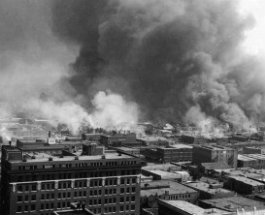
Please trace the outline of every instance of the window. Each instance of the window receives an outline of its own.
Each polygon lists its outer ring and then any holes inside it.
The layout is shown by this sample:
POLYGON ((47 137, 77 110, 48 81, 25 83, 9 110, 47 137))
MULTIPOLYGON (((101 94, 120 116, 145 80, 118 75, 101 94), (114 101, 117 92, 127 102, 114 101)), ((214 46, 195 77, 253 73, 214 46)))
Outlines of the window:
POLYGON ((31 205, 31 210, 35 210, 35 205, 31 205))
POLYGON ((22 185, 18 185, 17 187, 18 191, 22 191, 23 190, 22 185))
POLYGON ((122 206, 124 205, 120 206, 120 211, 124 211, 124 206, 122 206))
POLYGON ((17 196, 17 201, 22 201, 22 196, 17 196))
POLYGON ((36 195, 35 194, 31 196, 31 200, 36 200, 36 195))
POLYGON ((21 212, 22 211, 22 207, 20 206, 17 207, 17 212, 21 212))
POLYGON ((35 186, 37 185, 32 185, 32 190, 35 191, 37 187, 35 186))

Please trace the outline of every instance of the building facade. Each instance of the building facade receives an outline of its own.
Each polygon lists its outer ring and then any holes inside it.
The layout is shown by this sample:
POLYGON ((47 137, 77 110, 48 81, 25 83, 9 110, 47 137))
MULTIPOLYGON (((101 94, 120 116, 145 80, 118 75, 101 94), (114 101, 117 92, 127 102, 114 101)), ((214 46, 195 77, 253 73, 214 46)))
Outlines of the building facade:
POLYGON ((176 144, 176 145, 165 147, 158 147, 154 149, 146 149, 143 154, 147 159, 160 162, 162 163, 173 162, 188 162, 192 161, 192 146, 187 145, 183 144, 176 144))
POLYGON ((199 145, 193 147, 193 153, 192 160, 194 164, 211 163, 217 163, 221 165, 219 166, 225 166, 233 168, 237 168, 237 151, 238 150, 227 147, 225 147, 217 145, 199 145))
POLYGON ((87 155, 82 152, 70 154, 70 152, 65 156, 58 156, 42 153, 24 153, 18 148, 10 146, 2 146, 2 165, 1 198, 1 214, 11 215, 18 214, 33 214, 46 215, 51 214, 55 210, 64 210, 70 208, 71 203, 77 203, 87 208, 95 214, 139 214, 140 202, 140 180, 139 176, 142 164, 140 159, 126 155, 114 153, 98 155, 87 155))

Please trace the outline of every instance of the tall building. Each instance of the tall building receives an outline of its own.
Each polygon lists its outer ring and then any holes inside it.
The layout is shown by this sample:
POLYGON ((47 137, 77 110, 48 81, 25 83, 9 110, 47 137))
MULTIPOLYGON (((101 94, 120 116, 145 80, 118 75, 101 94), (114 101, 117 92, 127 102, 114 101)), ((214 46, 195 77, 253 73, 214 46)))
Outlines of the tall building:
POLYGON ((55 211, 70 209, 71 203, 76 203, 85 207, 96 214, 123 214, 138 215, 140 207, 140 180, 139 175, 143 162, 138 158, 122 154, 114 153, 105 153, 102 148, 95 149, 96 145, 84 145, 83 149, 74 153, 65 151, 60 155, 57 154, 38 152, 27 153, 16 147, 10 146, 2 146, 2 156, 1 207, 1 214, 11 215, 20 214, 48 215, 55 211))
POLYGON ((225 147, 217 145, 199 145, 193 147, 193 151, 192 160, 194 164, 211 163, 221 164, 219 165, 233 168, 237 168, 237 151, 238 150, 227 147, 225 147))

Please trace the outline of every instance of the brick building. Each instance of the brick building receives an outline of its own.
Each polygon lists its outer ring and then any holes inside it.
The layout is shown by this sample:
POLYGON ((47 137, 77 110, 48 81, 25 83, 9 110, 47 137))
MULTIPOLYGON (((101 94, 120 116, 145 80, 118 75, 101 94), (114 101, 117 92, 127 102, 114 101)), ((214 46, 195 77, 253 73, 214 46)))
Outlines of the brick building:
POLYGON ((254 193, 260 193, 264 191, 264 183, 242 176, 229 176, 225 182, 224 185, 225 188, 235 191, 241 194, 245 194, 246 195, 254 193))
MULTIPOLYGON (((1 196, 1 214, 11 215, 18 214, 25 214, 46 215, 50 214, 54 211, 70 209, 71 203, 75 202, 87 208, 95 214, 139 214, 140 200, 140 180, 139 176, 142 164, 141 160, 131 156, 114 153, 107 153, 99 155, 90 155, 94 150, 87 150, 86 146, 84 147, 85 151, 81 150, 74 153, 69 152, 59 156, 51 153, 26 153, 17 147, 7 146, 2 146, 2 167, 1 196)), ((96 150, 97 153, 101 150, 96 150)))
POLYGON ((187 145, 183 144, 176 144, 171 146, 165 147, 157 147, 154 149, 146 149, 143 154, 147 159, 160 162, 162 163, 173 162, 182 162, 186 161, 187 162, 192 161, 192 146, 187 145))
POLYGON ((237 150, 232 148, 216 145, 210 144, 212 145, 203 145, 195 146, 193 147, 193 151, 192 160, 194 164, 210 163, 214 163, 219 164, 224 167, 226 166, 232 168, 236 168, 237 166, 237 150))
POLYGON ((245 154, 243 155, 238 155, 238 167, 249 167, 257 169, 264 169, 265 167, 265 155, 263 154, 245 154))

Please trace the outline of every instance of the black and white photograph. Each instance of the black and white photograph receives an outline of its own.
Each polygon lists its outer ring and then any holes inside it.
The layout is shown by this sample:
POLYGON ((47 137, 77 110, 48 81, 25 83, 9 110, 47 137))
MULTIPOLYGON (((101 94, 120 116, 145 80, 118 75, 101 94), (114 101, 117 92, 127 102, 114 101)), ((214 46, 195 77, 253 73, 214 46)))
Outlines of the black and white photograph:
POLYGON ((265 215, 265 0, 0 0, 0 215, 265 215))

